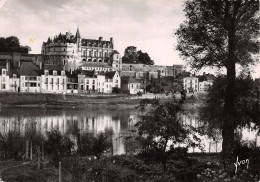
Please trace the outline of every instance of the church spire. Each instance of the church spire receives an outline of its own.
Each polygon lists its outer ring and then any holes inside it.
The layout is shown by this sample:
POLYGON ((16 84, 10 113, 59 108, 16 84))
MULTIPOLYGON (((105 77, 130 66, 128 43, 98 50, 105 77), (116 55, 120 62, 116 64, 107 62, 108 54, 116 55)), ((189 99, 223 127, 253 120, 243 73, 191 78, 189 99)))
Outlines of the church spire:
POLYGON ((78 38, 81 38, 79 30, 79 28, 77 28, 76 36, 74 37, 78 38))

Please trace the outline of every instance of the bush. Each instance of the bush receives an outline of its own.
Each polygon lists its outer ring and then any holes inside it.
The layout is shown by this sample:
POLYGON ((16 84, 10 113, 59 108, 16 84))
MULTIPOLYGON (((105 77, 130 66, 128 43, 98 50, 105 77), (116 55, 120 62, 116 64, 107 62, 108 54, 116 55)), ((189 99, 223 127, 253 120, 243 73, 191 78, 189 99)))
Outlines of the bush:
POLYGON ((121 94, 122 92, 122 90, 121 89, 117 87, 113 87, 112 89, 112 93, 115 94, 121 94))
POLYGON ((55 129, 48 132, 47 133, 47 139, 45 143, 45 150, 47 154, 51 155, 54 161, 56 161, 60 160, 62 156, 68 156, 72 154, 72 149, 74 145, 74 144, 70 139, 70 138, 64 135, 63 137, 59 130, 55 129))

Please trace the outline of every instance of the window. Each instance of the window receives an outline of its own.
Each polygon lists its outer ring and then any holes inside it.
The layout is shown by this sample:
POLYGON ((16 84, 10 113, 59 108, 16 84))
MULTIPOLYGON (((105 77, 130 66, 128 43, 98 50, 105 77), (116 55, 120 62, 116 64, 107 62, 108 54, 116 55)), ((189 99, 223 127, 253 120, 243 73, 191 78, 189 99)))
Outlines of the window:
POLYGON ((86 85, 86 90, 89 90, 89 85, 86 85))
POLYGON ((4 85, 3 83, 2 88, 5 89, 5 84, 4 85))
POLYGON ((51 78, 51 84, 53 84, 53 78, 51 78))
POLYGON ((89 84, 89 80, 87 80, 87 84, 89 84))
POLYGON ((7 74, 6 73, 5 69, 4 71, 3 69, 3 75, 7 74))
POLYGON ((94 79, 92 83, 95 84, 95 80, 94 79))
POLYGON ((116 83, 118 83, 118 80, 115 80, 116 83))
POLYGON ((48 84, 48 78, 45 79, 45 84, 48 84))

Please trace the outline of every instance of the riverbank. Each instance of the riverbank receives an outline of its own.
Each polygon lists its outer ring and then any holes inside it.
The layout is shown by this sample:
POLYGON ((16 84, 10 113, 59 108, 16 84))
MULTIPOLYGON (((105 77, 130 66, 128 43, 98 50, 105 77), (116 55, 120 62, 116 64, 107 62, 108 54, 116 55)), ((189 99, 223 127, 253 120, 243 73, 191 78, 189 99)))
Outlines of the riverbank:
MULTIPOLYGON (((172 96, 167 96, 164 94, 145 94, 141 96, 137 96, 122 94, 100 94, 86 95, 82 94, 78 95, 72 95, 54 94, 32 93, 0 93, 0 102, 2 107, 33 107, 56 108, 62 108, 66 107, 71 108, 106 108, 115 109, 119 107, 127 109, 133 109, 139 104, 142 99, 160 98, 162 102, 169 100, 172 96)), ((190 95, 188 95, 187 103, 195 104, 194 103, 199 104, 203 102, 205 95, 198 96, 202 99, 199 100, 190 95)), ((177 94, 175 95, 177 98, 181 95, 177 94)))

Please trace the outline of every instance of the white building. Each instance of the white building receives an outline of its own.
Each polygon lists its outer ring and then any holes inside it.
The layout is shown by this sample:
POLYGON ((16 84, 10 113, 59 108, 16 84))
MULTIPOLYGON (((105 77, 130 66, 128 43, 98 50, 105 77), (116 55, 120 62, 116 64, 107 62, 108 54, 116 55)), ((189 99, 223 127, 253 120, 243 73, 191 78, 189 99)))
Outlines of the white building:
POLYGON ((184 89, 188 92, 186 93, 197 92, 199 91, 199 85, 198 78, 193 76, 189 77, 184 77, 183 80, 183 85, 184 89))
POLYGON ((93 71, 87 71, 83 70, 78 76, 79 89, 79 93, 112 93, 113 86, 114 87, 119 87, 120 89, 121 80, 117 71, 107 72, 104 74, 95 74, 95 72, 93 71))
POLYGON ((201 81, 203 82, 199 82, 199 92, 207 92, 209 88, 213 85, 213 82, 211 81, 201 81))
POLYGON ((143 93, 144 90, 141 87, 141 82, 137 80, 132 77, 126 77, 122 82, 122 90, 127 91, 129 91, 130 94, 137 94, 139 92, 143 93))
POLYGON ((7 70, 4 68, 0 70, 0 92, 5 92, 9 91, 9 76, 7 70))
POLYGON ((66 74, 65 76, 65 71, 47 70, 46 71, 45 69, 44 74, 41 75, 41 92, 44 93, 66 93, 67 81, 66 74))
POLYGON ((41 92, 41 74, 40 69, 38 66, 31 62, 23 62, 19 70, 20 78, 20 92, 30 92, 34 93, 41 92))
POLYGON ((20 90, 20 80, 18 76, 17 78, 17 74, 13 74, 13 75, 9 77, 9 91, 14 92, 19 92, 20 90))

